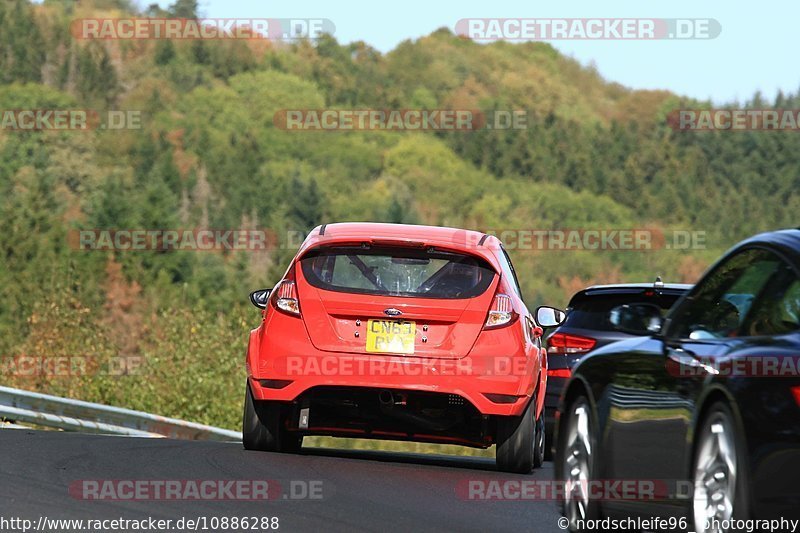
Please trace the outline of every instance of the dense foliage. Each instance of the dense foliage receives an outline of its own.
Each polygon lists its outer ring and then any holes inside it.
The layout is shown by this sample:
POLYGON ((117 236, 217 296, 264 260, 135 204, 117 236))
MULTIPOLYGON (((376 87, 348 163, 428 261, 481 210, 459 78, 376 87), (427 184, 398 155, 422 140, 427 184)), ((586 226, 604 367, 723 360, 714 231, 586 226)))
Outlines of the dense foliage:
MULTIPOLYGON (((664 120, 670 109, 709 106, 661 91, 635 91, 613 84, 544 43, 478 45, 443 29, 417 41, 406 41, 385 56, 362 42, 342 45, 332 38, 290 44, 261 41, 77 41, 69 31, 70 21, 83 17, 114 17, 132 13, 129 2, 115 0, 29 2, 9 0, 0 3, 0 109, 116 109, 141 111, 141 129, 21 132, 0 130, 0 356, 142 357, 144 365, 131 375, 98 374, 66 377, 20 377, 6 371, 5 383, 238 428, 246 334, 260 316, 245 304, 248 290, 275 283, 297 243, 295 235, 323 222, 356 220, 423 223, 484 229, 629 228, 686 229, 706 231, 706 250, 606 251, 553 251, 511 250, 529 305, 547 302, 562 306, 573 291, 589 283, 650 280, 693 281, 712 258, 739 239, 758 231, 796 224, 800 198, 800 137, 787 132, 690 133, 673 131, 664 120), (528 129, 463 132, 305 132, 276 129, 272 117, 281 108, 347 108, 527 110, 528 129), (70 244, 70 230, 92 228, 269 228, 282 244, 265 252, 82 252, 70 244)), ((197 2, 180 0, 166 14, 155 5, 140 16, 192 16, 197 2)), ((775 107, 798 107, 800 97, 779 95, 775 107)), ((770 106, 759 96, 733 106, 770 106)))

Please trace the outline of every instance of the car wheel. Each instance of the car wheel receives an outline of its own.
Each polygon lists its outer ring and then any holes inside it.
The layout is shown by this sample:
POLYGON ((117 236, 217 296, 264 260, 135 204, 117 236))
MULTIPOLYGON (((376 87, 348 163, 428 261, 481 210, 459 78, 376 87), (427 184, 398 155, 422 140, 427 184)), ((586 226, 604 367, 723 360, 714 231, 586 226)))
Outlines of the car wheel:
POLYGON ((295 435, 285 429, 285 421, 284 408, 280 403, 264 401, 255 402, 248 384, 246 390, 243 414, 242 440, 245 449, 251 450, 292 453, 299 451, 302 445, 302 436, 295 435))
POLYGON ((496 459, 498 470, 511 473, 529 474, 537 466, 535 461, 536 447, 536 423, 534 419, 535 401, 536 396, 534 395, 522 415, 517 417, 500 417, 497 422, 497 436, 496 459))
POLYGON ((694 522, 694 532, 719 532, 719 524, 725 520, 736 519, 746 519, 748 515, 748 488, 745 478, 745 465, 743 441, 738 434, 731 410, 726 404, 720 402, 712 406, 698 428, 694 454, 692 472, 694 484, 694 496, 692 502, 692 518, 694 522))
POLYGON ((595 473, 596 442, 595 427, 592 412, 588 400, 581 396, 573 401, 562 420, 562 428, 559 432, 560 438, 560 474, 564 482, 564 496, 562 512, 567 519, 570 531, 578 531, 577 524, 578 519, 587 520, 596 519, 599 515, 598 503, 590 498, 589 485, 595 473))

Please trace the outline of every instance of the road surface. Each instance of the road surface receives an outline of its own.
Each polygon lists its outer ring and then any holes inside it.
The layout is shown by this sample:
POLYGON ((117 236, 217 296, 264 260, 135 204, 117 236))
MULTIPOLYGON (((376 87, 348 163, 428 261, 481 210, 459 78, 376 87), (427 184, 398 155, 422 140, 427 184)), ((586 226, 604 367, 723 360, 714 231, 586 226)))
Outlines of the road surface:
MULTIPOLYGON (((510 482, 552 479, 552 463, 528 476, 497 473, 489 459, 306 448, 301 456, 244 451, 240 444, 105 436, 26 430, 0 430, 0 517, 27 519, 36 527, 41 517, 51 519, 130 519, 177 520, 182 518, 198 520, 198 529, 203 531, 202 516, 209 531, 223 530, 211 517, 278 517, 279 531, 471 531, 558 532, 558 513, 554 501, 476 501, 467 499, 470 481, 478 481, 485 488, 500 486, 492 481, 510 482), (157 482, 181 480, 181 491, 196 480, 239 481, 246 487, 254 480, 270 480, 272 501, 246 501, 227 498, 221 501, 153 499, 157 482), (151 499, 131 501, 122 480, 147 480, 151 499), (112 490, 105 493, 103 500, 83 499, 100 493, 98 486, 112 490)), ((76 530, 74 526, 44 531, 76 530)))

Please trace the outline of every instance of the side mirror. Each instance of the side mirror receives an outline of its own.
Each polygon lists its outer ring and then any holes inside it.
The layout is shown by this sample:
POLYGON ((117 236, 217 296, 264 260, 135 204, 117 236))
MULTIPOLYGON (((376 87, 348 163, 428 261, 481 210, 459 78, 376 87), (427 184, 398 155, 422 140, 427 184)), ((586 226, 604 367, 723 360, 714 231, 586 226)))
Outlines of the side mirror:
POLYGON ((269 297, 272 289, 262 289, 251 292, 249 296, 251 303, 255 306, 261 309, 265 309, 267 306, 269 297))
POLYGON ((565 312, 553 307, 547 306, 539 306, 536 311, 536 322, 543 327, 552 327, 560 325, 564 320, 566 316, 565 312))
POLYGON ((651 304, 626 304, 612 308, 609 314, 609 322, 613 325, 616 330, 626 333, 645 336, 655 334, 659 332, 663 324, 662 311, 658 306, 651 304))

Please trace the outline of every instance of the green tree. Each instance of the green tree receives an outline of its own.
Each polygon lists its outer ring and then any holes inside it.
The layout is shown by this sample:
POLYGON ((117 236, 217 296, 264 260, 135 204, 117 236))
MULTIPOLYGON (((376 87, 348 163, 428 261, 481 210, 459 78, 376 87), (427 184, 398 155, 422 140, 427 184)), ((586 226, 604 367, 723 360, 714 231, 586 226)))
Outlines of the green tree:
POLYGON ((178 18, 194 19, 198 18, 198 0, 176 0, 168 9, 170 16, 178 18))
POLYGON ((45 44, 34 16, 31 4, 25 0, 14 0, 0 3, 0 27, 5 28, 0 34, 0 82, 6 83, 15 82, 21 83, 35 81, 41 81, 42 69, 46 55, 45 44), (13 27, 13 31, 6 31, 13 27))

